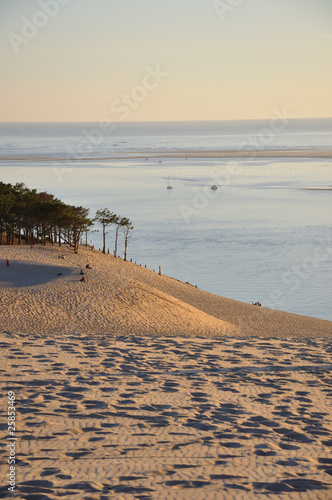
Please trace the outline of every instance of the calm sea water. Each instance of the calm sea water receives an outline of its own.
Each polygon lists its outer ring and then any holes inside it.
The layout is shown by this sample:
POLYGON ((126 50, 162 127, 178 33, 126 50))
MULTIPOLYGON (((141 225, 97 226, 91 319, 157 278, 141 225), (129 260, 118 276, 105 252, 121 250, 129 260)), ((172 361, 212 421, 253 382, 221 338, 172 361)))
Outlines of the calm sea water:
MULTIPOLYGON (((197 123, 121 124, 106 138, 89 160, 70 162, 10 161, 0 160, 0 180, 6 182, 25 182, 29 187, 49 191, 68 203, 89 207, 93 216, 96 209, 106 207, 119 214, 130 218, 135 226, 129 246, 129 256, 138 263, 156 269, 161 265, 163 273, 191 283, 203 289, 223 296, 248 302, 257 301, 268 307, 332 320, 332 190, 332 160, 320 159, 243 158, 236 162, 226 159, 161 159, 157 157, 147 160, 130 159, 130 153, 143 150, 230 149, 240 148, 243 141, 253 142, 266 123, 260 122, 195 122, 197 123), (93 157, 115 151, 128 152, 128 157, 121 160, 98 160, 93 157), (211 191, 212 184, 218 184, 218 190, 211 191), (167 189, 168 184, 173 186, 172 190, 167 189)), ((64 156, 73 150, 85 131, 94 131, 97 124, 1 124, 1 155, 30 156, 64 156)), ((262 149, 332 149, 332 120, 293 121, 287 133, 276 134, 272 143, 260 145, 262 149)), ((101 244, 101 233, 89 234, 97 249, 101 244)), ((114 231, 109 230, 107 246, 113 251, 114 231)), ((120 240, 119 253, 124 251, 120 240)))
POLYGON ((311 148, 323 150, 332 148, 332 119, 289 120, 283 111, 276 111, 275 115, 269 120, 192 122, 157 122, 115 123, 100 135, 98 123, 0 123, 0 146, 2 155, 24 155, 73 157, 101 155, 111 153, 162 150, 218 150, 239 149, 244 144, 246 149, 295 149, 299 150, 311 148))

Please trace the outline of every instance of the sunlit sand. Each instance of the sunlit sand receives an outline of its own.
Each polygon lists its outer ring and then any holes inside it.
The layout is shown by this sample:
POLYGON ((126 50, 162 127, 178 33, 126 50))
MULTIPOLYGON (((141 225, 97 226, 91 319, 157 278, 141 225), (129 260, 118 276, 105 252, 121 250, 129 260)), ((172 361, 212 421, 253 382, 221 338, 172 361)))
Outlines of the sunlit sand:
MULTIPOLYGON (((27 498, 36 492, 44 498, 99 499, 165 498, 176 499, 251 499, 261 495, 267 498, 330 499, 332 490, 330 450, 332 439, 330 372, 332 368, 332 322, 270 310, 209 294, 190 285, 114 257, 82 248, 76 256, 68 247, 0 247, 1 265, 0 284, 2 367, 2 404, 6 405, 7 391, 14 391, 17 399, 17 475, 18 493, 12 494, 1 484, 0 491, 2 497, 27 498), (81 282, 81 268, 86 274, 86 283, 81 282)), ((7 461, 3 460, 0 469, 3 478, 7 473, 7 461)), ((2 438, 6 441, 7 427, 1 426, 2 438)))

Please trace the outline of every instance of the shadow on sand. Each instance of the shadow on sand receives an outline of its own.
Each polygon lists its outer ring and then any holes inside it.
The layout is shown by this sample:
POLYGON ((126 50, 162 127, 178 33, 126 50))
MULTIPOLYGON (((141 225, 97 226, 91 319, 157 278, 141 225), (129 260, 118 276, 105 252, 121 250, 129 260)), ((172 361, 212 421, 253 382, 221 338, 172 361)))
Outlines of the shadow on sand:
POLYGON ((57 266, 40 265, 13 261, 8 268, 5 264, 0 266, 0 286, 4 284, 7 286, 22 287, 39 285, 47 283, 55 279, 61 279, 72 274, 74 270, 63 267, 57 266))

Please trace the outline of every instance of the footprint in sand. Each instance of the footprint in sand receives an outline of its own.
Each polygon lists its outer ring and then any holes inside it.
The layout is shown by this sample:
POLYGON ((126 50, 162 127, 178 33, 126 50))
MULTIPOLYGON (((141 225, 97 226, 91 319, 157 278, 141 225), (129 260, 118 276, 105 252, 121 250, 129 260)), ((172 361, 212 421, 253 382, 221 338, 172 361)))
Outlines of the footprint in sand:
POLYGON ((164 483, 165 485, 176 489, 195 488, 201 488, 205 486, 211 485, 211 481, 197 480, 192 481, 184 480, 170 480, 172 481, 167 481, 164 483))
MULTIPOLYGON (((40 474, 41 477, 51 476, 52 475, 56 475, 62 472, 61 471, 61 470, 57 468, 47 467, 46 466, 40 474)), ((59 477, 58 475, 57 477, 59 477)))
POLYGON ((327 485, 317 480, 296 478, 297 479, 289 479, 278 482, 266 483, 253 483, 254 488, 260 490, 266 490, 275 493, 305 492, 310 491, 322 490, 326 489, 327 485))

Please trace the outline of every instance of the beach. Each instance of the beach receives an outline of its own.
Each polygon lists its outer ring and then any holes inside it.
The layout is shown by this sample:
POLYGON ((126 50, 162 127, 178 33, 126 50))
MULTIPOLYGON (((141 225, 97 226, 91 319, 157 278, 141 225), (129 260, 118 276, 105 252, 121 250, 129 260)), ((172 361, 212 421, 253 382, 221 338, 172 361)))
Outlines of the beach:
MULTIPOLYGON (((146 150, 138 152, 119 151, 113 154, 105 153, 101 156, 95 154, 87 156, 81 155, 77 155, 70 158, 70 162, 75 162, 98 160, 102 160, 137 159, 154 159, 158 158, 165 159, 185 158, 196 159, 208 159, 257 158, 301 158, 306 159, 310 158, 317 159, 332 159, 332 151, 328 150, 324 151, 318 149, 316 150, 312 148, 308 149, 288 150, 274 150, 272 149, 260 150, 256 148, 250 149, 240 148, 236 150, 232 149, 226 150, 184 150, 180 151, 160 150, 146 150)), ((66 155, 56 156, 52 156, 0 155, 0 161, 45 162, 65 162, 69 160, 66 155)))
MULTIPOLYGON (((63 497, 77 499, 149 499, 249 499, 254 498, 329 499, 332 491, 331 468, 332 423, 331 416, 332 322, 273 310, 217 296, 140 266, 88 248, 81 248, 76 255, 67 246, 0 247, 1 276, 0 297, 2 408, 6 409, 9 390, 16 395, 16 491, 10 493, 2 480, 0 492, 4 498, 53 499, 63 497), (87 281, 81 282, 81 268, 87 281)), ((1 425, 2 443, 1 477, 5 478, 8 471, 7 422, 1 425)))
POLYGON ((0 143, 0 500, 332 500, 332 104, 331 95, 332 65, 331 1, 283 2, 255 0, 184 0, 180 2, 135 2, 42 0, 1 2, 1 27, 3 32, 0 143))

